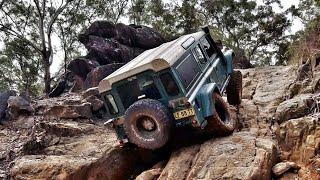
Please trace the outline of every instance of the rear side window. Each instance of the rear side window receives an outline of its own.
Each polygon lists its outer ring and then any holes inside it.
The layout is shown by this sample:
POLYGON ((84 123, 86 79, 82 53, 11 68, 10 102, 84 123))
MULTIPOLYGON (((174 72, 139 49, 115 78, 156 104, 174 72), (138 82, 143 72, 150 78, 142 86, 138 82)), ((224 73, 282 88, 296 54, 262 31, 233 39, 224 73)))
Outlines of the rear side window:
POLYGON ((195 54, 200 63, 204 64, 204 63, 208 62, 207 61, 203 53, 199 44, 194 48, 194 50, 195 54))
POLYGON ((122 85, 118 87, 117 86, 117 91, 120 97, 124 107, 127 108, 135 102, 137 101, 139 96, 141 96, 141 92, 138 85, 138 80, 136 79, 122 85))
POLYGON ((199 74, 200 72, 200 68, 198 64, 192 55, 190 55, 184 59, 177 67, 177 71, 179 74, 181 79, 184 86, 184 87, 188 89, 191 84, 196 78, 199 74))
POLYGON ((206 36, 204 37, 206 38, 203 38, 200 40, 202 45, 203 45, 205 51, 209 58, 210 58, 215 54, 215 50, 213 46, 210 44, 208 38, 210 37, 206 36))
POLYGON ((109 113, 113 115, 118 113, 119 111, 116 103, 113 96, 111 94, 107 94, 109 95, 106 95, 106 101, 109 112, 109 113))
POLYGON ((179 89, 171 74, 167 72, 168 73, 164 73, 160 75, 160 78, 163 85, 166 91, 169 96, 176 96, 180 93, 179 90, 179 89))

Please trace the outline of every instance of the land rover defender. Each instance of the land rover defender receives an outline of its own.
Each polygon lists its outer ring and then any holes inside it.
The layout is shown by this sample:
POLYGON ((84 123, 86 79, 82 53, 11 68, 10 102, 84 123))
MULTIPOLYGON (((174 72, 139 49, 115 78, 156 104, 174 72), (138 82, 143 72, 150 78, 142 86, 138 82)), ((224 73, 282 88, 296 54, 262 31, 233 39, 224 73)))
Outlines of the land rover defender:
POLYGON ((134 59, 107 77, 99 83, 99 91, 104 99, 105 105, 107 112, 111 119, 107 122, 112 124, 117 133, 118 139, 122 142, 129 142, 135 144, 140 147, 150 149, 157 149, 165 145, 169 140, 172 133, 177 126, 192 126, 199 129, 219 135, 226 135, 232 133, 235 127, 235 120, 231 118, 227 104, 221 96, 226 92, 228 104, 237 105, 241 104, 242 86, 242 76, 240 71, 234 71, 232 64, 234 54, 232 50, 222 52, 210 35, 210 31, 208 27, 202 29, 202 31, 195 33, 183 36, 173 41, 165 43, 158 47, 144 52, 134 59))

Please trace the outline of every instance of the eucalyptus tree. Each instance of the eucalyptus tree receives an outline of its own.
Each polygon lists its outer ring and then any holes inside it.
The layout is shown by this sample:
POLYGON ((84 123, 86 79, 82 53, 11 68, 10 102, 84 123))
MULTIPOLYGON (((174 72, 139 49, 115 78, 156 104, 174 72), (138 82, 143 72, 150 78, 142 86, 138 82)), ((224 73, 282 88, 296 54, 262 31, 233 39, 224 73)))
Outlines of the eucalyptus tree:
POLYGON ((285 32, 291 24, 284 13, 277 13, 272 10, 275 3, 281 6, 279 0, 270 0, 264 1, 264 4, 258 5, 256 1, 246 0, 237 1, 235 0, 203 0, 201 3, 203 13, 212 26, 217 37, 223 40, 226 45, 235 49, 242 49, 246 51, 246 56, 252 61, 260 59, 262 63, 269 63, 272 56, 279 47, 282 42, 287 40, 285 32))
MULTIPOLYGON (((64 65, 74 57, 79 55, 80 44, 77 41, 77 35, 88 25, 95 20, 100 19, 107 19, 116 22, 124 15, 128 0, 112 0, 108 1, 98 0, 15 0, 2 0, 0 3, 0 38, 1 44, 7 45, 4 41, 15 43, 19 46, 23 46, 32 53, 34 58, 39 59, 41 66, 37 66, 39 76, 41 76, 44 86, 44 92, 49 93, 51 89, 51 83, 54 77, 50 71, 50 68, 53 62, 58 60, 58 54, 64 56, 64 65)), ((24 60, 28 59, 26 55, 24 60)))

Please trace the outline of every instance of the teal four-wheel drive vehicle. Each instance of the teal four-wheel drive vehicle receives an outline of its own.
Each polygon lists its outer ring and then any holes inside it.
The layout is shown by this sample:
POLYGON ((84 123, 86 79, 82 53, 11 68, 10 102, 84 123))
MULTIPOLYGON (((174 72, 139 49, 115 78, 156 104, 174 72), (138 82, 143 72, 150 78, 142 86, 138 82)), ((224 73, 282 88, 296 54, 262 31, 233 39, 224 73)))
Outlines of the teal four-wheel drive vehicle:
POLYGON ((240 71, 234 71, 232 64, 234 54, 232 49, 222 53, 211 36, 208 27, 202 29, 202 31, 184 36, 153 49, 146 51, 107 77, 100 82, 99 87, 99 91, 104 99, 106 108, 111 119, 107 123, 111 123, 116 130, 118 138, 122 142, 129 142, 135 144, 140 147, 150 149, 156 149, 165 145, 169 140, 172 133, 176 127, 183 126, 192 126, 217 135, 226 135, 232 133, 236 125, 235 120, 231 118, 227 103, 222 99, 222 94, 226 92, 229 104, 233 105, 237 105, 241 103, 242 88, 242 76, 240 71))

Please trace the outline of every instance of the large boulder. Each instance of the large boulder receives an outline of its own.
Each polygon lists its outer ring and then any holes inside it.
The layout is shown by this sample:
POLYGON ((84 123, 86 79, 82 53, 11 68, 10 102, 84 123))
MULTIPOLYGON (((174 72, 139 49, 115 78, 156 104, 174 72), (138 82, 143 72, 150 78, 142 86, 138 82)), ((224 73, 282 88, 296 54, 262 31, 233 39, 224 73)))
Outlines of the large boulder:
POLYGON ((68 94, 66 94, 58 98, 45 99, 37 101, 34 107, 35 111, 35 115, 40 115, 48 117, 53 117, 65 119, 87 118, 91 118, 92 116, 92 107, 91 103, 84 100, 82 96, 78 94, 72 93, 68 94))
POLYGON ((72 72, 73 72, 73 74, 78 76, 84 79, 85 80, 87 76, 87 74, 95 68, 99 66, 100 64, 97 62, 93 60, 82 58, 78 58, 73 60, 69 63, 67 68, 72 72))
POLYGON ((274 167, 273 165, 272 171, 276 176, 280 176, 286 172, 291 169, 300 169, 300 168, 295 162, 291 162, 290 161, 286 162, 281 162, 277 164, 274 167))
POLYGON ((94 69, 88 74, 86 79, 84 83, 84 88, 87 89, 98 86, 99 82, 106 77, 115 71, 123 65, 122 63, 116 63, 114 64, 110 64, 101 66, 94 69))
POLYGON ((315 103, 313 99, 313 94, 300 94, 291 99, 285 101, 279 104, 279 106, 277 107, 275 116, 277 121, 280 123, 281 123, 287 120, 302 117, 308 115, 310 112, 311 114, 311 109, 314 103, 315 103))
POLYGON ((160 175, 162 171, 162 169, 160 168, 156 168, 158 169, 151 169, 146 171, 142 173, 138 176, 137 176, 135 180, 153 180, 157 179, 160 175))
POLYGON ((74 105, 55 105, 47 109, 44 114, 46 116, 56 117, 66 119, 86 118, 92 118, 91 105, 90 103, 80 103, 82 104, 74 105))
POLYGON ((250 69, 241 70, 243 77, 243 98, 252 100, 258 107, 259 105, 260 116, 267 118, 272 118, 279 104, 289 97, 289 95, 287 91, 292 83, 295 81, 296 77, 295 71, 293 67, 289 66, 285 66, 273 67, 271 66, 269 67, 250 69))
POLYGON ((8 110, 10 117, 15 119, 16 118, 20 115, 30 115, 34 110, 31 105, 29 101, 25 100, 23 97, 19 96, 10 96, 8 100, 8 110))
POLYGON ((93 36, 89 36, 89 39, 87 44, 85 45, 89 52, 87 56, 86 57, 97 61, 102 65, 104 65, 114 63, 126 63, 128 62, 143 52, 144 50, 139 48, 126 46, 121 44, 114 40, 110 39, 105 39, 101 37, 93 36))
POLYGON ((119 23, 115 25, 116 29, 116 36, 112 38, 121 44, 132 47, 138 47, 140 46, 135 46, 135 39, 134 39, 136 32, 136 30, 130 26, 120 23, 119 23))
POLYGON ((84 44, 86 44, 88 40, 89 35, 97 36, 105 38, 110 38, 115 37, 117 33, 116 28, 116 27, 112 22, 108 21, 94 21, 90 26, 84 33, 79 35, 79 41, 84 44))
POLYGON ((134 36, 134 43, 135 47, 138 47, 144 49, 151 49, 159 46, 164 43, 165 43, 165 39, 164 38, 160 33, 156 31, 152 28, 145 26, 132 26, 136 28, 136 32, 134 36))
POLYGON ((78 89, 76 90, 82 89, 84 80, 80 77, 76 75, 75 75, 70 71, 69 71, 65 73, 65 74, 60 77, 58 82, 54 87, 49 94, 49 97, 57 97, 64 93, 65 93, 73 89, 78 89))
POLYGON ((16 96, 16 92, 14 91, 3 91, 5 92, 0 92, 0 121, 4 119, 6 115, 6 110, 8 105, 7 102, 10 96, 16 96))

